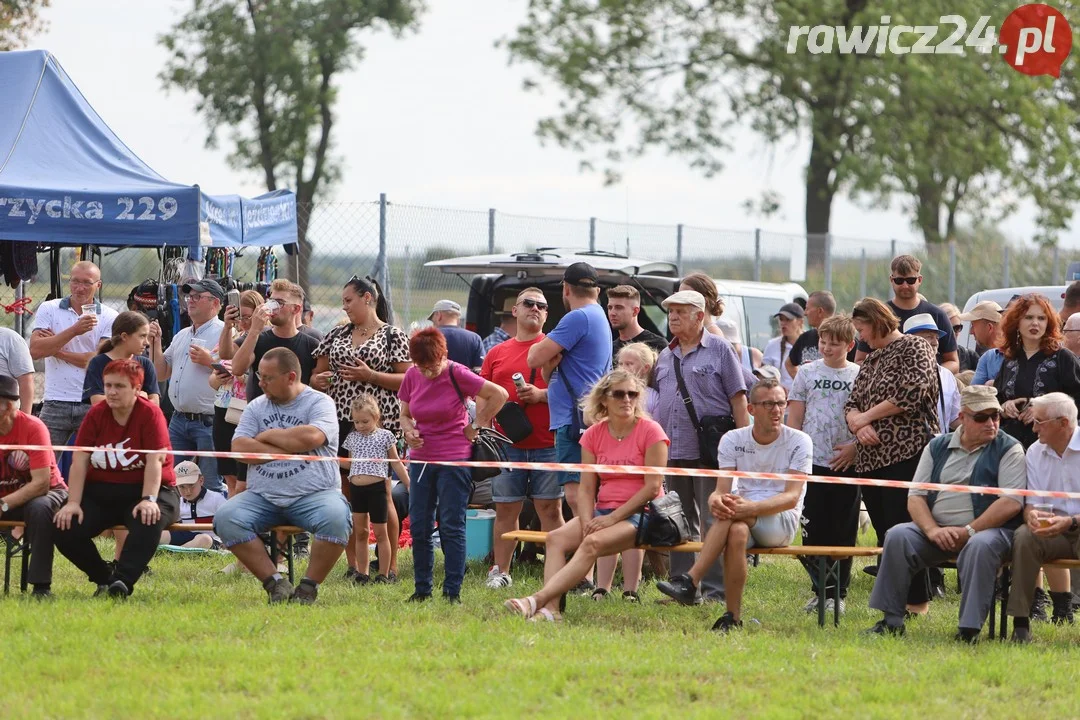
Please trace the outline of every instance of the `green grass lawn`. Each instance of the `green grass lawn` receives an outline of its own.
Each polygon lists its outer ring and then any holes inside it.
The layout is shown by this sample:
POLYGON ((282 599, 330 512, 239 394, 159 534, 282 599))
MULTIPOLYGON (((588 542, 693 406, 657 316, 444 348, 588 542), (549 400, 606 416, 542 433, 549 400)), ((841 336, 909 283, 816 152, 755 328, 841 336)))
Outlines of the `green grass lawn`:
MULTIPOLYGON (((408 553, 403 556, 404 581, 397 585, 357 588, 343 581, 344 560, 322 587, 317 606, 267 606, 264 592, 250 576, 222 575, 230 556, 157 554, 152 571, 126 603, 90 598, 94 588, 61 557, 57 558, 54 602, 39 603, 14 593, 0 602, 4 665, 3 702, 7 717, 323 718, 328 717, 795 717, 816 718, 843 711, 848 717, 1075 717, 1080 714, 1080 627, 1034 626, 1035 643, 1025 648, 992 641, 970 648, 953 642, 957 612, 954 571, 946 571, 950 595, 932 604, 931 616, 909 623, 906 638, 866 638, 860 633, 879 618, 866 607, 871 578, 857 572, 841 627, 820 629, 801 609, 810 592, 802 566, 790 558, 766 558, 750 572, 743 631, 724 638, 708 631, 721 608, 662 606, 652 582, 643 586, 640 606, 615 597, 602 602, 572 596, 563 624, 527 623, 503 610, 502 600, 538 587, 539 566, 518 570, 513 588, 494 591, 482 587, 487 567, 471 563, 459 607, 437 599, 420 606, 404 603, 412 589, 408 553)), ((111 541, 101 540, 101 548, 111 556, 111 541)))

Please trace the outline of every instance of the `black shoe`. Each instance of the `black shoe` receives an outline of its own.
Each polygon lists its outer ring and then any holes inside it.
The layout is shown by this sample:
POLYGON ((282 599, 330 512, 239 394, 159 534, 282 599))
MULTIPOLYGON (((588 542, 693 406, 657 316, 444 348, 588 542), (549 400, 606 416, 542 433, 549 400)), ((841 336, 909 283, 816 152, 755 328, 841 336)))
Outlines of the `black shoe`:
POLYGON ((1051 604, 1049 595, 1041 588, 1035 588, 1029 619, 1044 622, 1048 621, 1047 608, 1051 604))
POLYGON ((727 633, 734 629, 740 629, 744 626, 741 620, 736 620, 730 611, 724 614, 716 621, 712 627, 712 630, 718 632, 727 633))
POLYGON ((1011 638, 1011 642, 1019 644, 1030 644, 1032 640, 1031 632, 1029 627, 1014 627, 1011 638))
POLYGON ((941 599, 945 598, 946 594, 946 590, 943 584, 935 584, 932 588, 932 596, 941 599))
POLYGON ((302 580, 295 588, 288 601, 291 604, 311 605, 316 602, 318 593, 318 586, 313 583, 302 580))
POLYGON ((358 571, 353 568, 349 565, 344 575, 344 580, 349 581, 355 580, 356 576, 359 575, 358 571))
POLYGON ((1069 624, 1074 624, 1074 615, 1072 607, 1072 596, 1070 591, 1065 591, 1061 592, 1051 592, 1049 593, 1053 606, 1053 614, 1051 618, 1051 622, 1056 625, 1069 624))
POLYGON ((406 600, 409 602, 420 603, 425 602, 431 599, 431 593, 425 593, 415 592, 406 600))
POLYGON ((389 583, 394 584, 398 582, 398 575, 392 571, 386 576, 389 583))
POLYGON ((684 605, 693 605, 697 596, 697 589, 692 580, 687 574, 673 576, 669 581, 661 581, 656 584, 656 588, 662 593, 684 605))
POLYGON ((391 582, 386 575, 378 574, 371 580, 372 584, 388 584, 391 582))
POLYGON ((449 593, 443 592, 443 598, 447 603, 452 604, 461 604, 460 594, 454 593, 449 593))
POLYGON ((888 635, 903 636, 905 633, 905 628, 903 624, 896 626, 889 625, 884 619, 878 621, 875 625, 864 632, 867 635, 888 635))
POLYGON ((102 597, 107 595, 108 591, 108 584, 97 584, 93 597, 102 597))
POLYGON ((266 580, 262 585, 268 594, 268 604, 275 604, 288 602, 293 595, 294 589, 290 582, 285 577, 275 581, 272 577, 266 580))
POLYGON ((978 628, 974 630, 965 628, 959 628, 957 632, 954 636, 954 641, 965 643, 971 645, 978 644, 980 631, 978 628))
POLYGON ((371 579, 369 575, 357 572, 353 578, 353 582, 357 585, 363 586, 369 583, 371 579))
POLYGON ((31 596, 33 599, 41 601, 54 599, 54 597, 49 586, 35 586, 32 592, 31 596))
POLYGON ((595 585, 588 579, 584 579, 570 590, 571 593, 577 594, 585 596, 590 596, 595 589, 595 585))
POLYGON ((117 579, 108 586, 107 592, 109 597, 113 599, 127 599, 131 593, 131 591, 123 581, 117 579))
POLYGON ((868 565, 863 568, 864 573, 873 577, 876 577, 878 570, 878 565, 868 565))

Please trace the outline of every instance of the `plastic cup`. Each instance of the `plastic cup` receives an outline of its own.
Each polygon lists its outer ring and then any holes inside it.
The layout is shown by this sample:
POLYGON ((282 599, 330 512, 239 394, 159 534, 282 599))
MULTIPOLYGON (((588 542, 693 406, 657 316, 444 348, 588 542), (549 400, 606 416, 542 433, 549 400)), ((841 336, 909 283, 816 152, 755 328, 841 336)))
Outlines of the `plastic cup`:
POLYGON ((96 304, 87 304, 81 306, 81 310, 83 315, 96 316, 96 304))
POLYGON ((1054 508, 1052 504, 1046 503, 1033 503, 1031 508, 1036 512, 1040 527, 1049 527, 1051 523, 1051 519, 1054 514, 1054 508))

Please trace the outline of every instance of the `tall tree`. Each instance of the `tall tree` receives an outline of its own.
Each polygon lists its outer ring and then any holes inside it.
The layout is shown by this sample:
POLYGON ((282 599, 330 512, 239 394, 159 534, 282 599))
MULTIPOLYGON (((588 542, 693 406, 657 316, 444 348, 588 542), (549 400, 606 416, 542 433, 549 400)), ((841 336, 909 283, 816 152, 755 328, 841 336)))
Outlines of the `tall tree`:
MULTIPOLYGON (((1037 128, 1049 105, 1006 106, 1001 91, 1021 87, 1029 93, 1045 91, 1051 79, 1022 76, 994 58, 1009 73, 994 73, 999 85, 979 83, 975 93, 956 76, 945 77, 954 63, 937 63, 940 55, 918 56, 919 62, 908 62, 906 54, 838 52, 838 40, 883 24, 901 24, 900 18, 920 18, 910 25, 936 22, 944 9, 935 0, 742 0, 530 0, 527 19, 506 43, 512 60, 527 63, 563 95, 558 113, 539 122, 539 136, 588 155, 582 163, 587 170, 602 164, 608 182, 616 180, 622 163, 654 146, 682 156, 708 176, 721 169, 734 125, 745 124, 772 143, 796 133, 811 140, 805 179, 805 228, 808 235, 808 261, 821 265, 835 196, 854 189, 881 199, 900 191, 927 196, 913 207, 934 218, 956 198, 939 186, 953 176, 947 167, 934 169, 934 155, 910 151, 903 160, 917 164, 915 173, 904 167, 905 183, 896 178, 904 163, 871 162, 890 136, 898 135, 912 148, 920 132, 942 137, 900 97, 899 86, 915 71, 926 74, 917 85, 943 108, 958 101, 971 111, 964 115, 971 123, 979 107, 981 124, 1000 135, 1016 118, 1026 118, 1026 128, 1037 128), (793 36, 793 28, 829 25, 831 46, 820 53, 822 37, 793 36)), ((1025 142, 1015 142, 986 160, 997 163, 957 174, 960 189, 995 186, 979 179, 1019 165, 1046 147, 1035 133, 1025 132, 1025 142)), ((956 0, 945 10, 972 19, 988 14, 1001 22, 1000 4, 985 0, 956 0)), ((986 58, 968 49, 967 60, 976 64, 986 58)), ((526 87, 543 89, 543 83, 530 77, 526 87)), ((944 24, 936 41, 941 43, 951 28, 944 24)), ((1012 184, 1034 196, 1038 189, 1012 184)), ((951 135, 943 140, 946 146, 958 139, 951 135)), ((1058 203, 1053 215, 1068 203, 1058 203)))
POLYGON ((0 0, 0 51, 12 50, 24 45, 32 33, 40 29, 43 23, 40 17, 41 10, 48 6, 50 0, 0 0))
POLYGON ((307 235, 310 205, 340 174, 340 163, 331 152, 337 77, 363 58, 364 50, 359 40, 363 30, 385 28, 398 35, 417 27, 424 0, 195 0, 191 9, 160 41, 170 54, 161 76, 164 85, 199 94, 198 109, 207 122, 207 147, 217 147, 224 129, 233 148, 227 159, 234 168, 261 172, 268 191, 291 186, 302 209, 298 216, 299 264, 296 281, 307 288, 311 247, 307 235))

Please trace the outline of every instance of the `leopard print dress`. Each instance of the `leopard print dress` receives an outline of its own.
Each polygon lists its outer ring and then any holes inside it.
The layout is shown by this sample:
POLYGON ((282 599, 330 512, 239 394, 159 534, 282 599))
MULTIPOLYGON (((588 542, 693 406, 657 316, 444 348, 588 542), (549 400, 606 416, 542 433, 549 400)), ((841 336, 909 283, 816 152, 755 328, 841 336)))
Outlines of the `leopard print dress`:
MULTIPOLYGON (((352 340, 353 324, 346 324, 333 328, 315 350, 315 357, 328 357, 330 370, 337 373, 342 366, 355 366, 359 360, 367 364, 374 372, 393 373, 395 363, 411 362, 408 337, 401 329, 388 324, 384 325, 370 338, 360 346, 354 346, 352 340)), ((382 426, 396 436, 400 435, 399 405, 396 392, 373 384, 348 381, 338 377, 327 393, 336 404, 339 422, 351 422, 351 405, 356 398, 365 393, 373 395, 378 402, 382 419, 382 426)))
POLYGON ((891 401, 903 410, 901 414, 873 422, 872 427, 878 434, 881 444, 870 446, 857 444, 855 471, 867 473, 907 460, 919 454, 933 436, 937 434, 939 422, 936 408, 939 394, 939 378, 936 360, 928 342, 911 335, 905 335, 868 355, 863 362, 844 409, 845 414, 850 411, 864 412, 884 401, 891 401))

